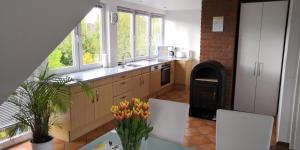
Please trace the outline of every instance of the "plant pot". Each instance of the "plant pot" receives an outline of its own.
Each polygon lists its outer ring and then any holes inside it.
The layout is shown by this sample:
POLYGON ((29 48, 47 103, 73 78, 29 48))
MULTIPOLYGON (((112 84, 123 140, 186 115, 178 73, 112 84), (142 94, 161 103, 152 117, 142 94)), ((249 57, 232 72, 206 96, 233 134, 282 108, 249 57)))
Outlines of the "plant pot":
POLYGON ((35 143, 31 142, 32 144, 32 150, 53 150, 53 138, 51 138, 51 140, 47 142, 41 143, 35 143))

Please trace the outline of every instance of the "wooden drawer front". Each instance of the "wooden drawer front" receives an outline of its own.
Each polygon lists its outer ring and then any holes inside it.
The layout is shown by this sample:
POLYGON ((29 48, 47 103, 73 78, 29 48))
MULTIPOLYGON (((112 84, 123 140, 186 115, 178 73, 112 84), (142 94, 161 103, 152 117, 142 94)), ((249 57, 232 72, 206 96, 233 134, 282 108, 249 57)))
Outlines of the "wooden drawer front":
POLYGON ((93 87, 96 87, 104 85, 111 83, 112 83, 112 77, 109 77, 107 78, 96 80, 93 81, 93 87))
POLYGON ((133 71, 129 72, 129 76, 132 77, 136 76, 141 74, 141 70, 135 70, 137 71, 133 71))
MULTIPOLYGON (((77 84, 76 84, 74 85, 73 85, 70 87, 71 93, 77 93, 82 92, 82 91, 81 87, 77 84)), ((91 82, 87 82, 89 86, 93 87, 93 83, 91 82)))
POLYGON ((132 96, 131 92, 126 92, 128 93, 125 93, 119 96, 115 97, 114 98, 114 105, 116 105, 120 103, 121 101, 125 100, 129 100, 133 97, 132 96))
POLYGON ((149 67, 141 69, 141 74, 149 73, 150 72, 150 68, 149 67))
POLYGON ((127 80, 118 81, 120 82, 115 82, 113 85, 113 94, 114 96, 118 96, 130 90, 131 89, 130 80, 131 79, 125 79, 127 80))
POLYGON ((113 77, 112 78, 113 82, 115 82, 126 79, 130 77, 130 73, 123 73, 118 75, 117 75, 113 77))

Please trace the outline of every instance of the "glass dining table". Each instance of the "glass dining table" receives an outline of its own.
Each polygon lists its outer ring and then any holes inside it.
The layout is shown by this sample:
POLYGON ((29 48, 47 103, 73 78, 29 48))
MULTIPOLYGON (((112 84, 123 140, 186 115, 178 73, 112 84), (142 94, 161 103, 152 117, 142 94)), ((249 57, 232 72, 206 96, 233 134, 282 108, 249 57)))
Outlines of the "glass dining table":
MULTIPOLYGON (((91 142, 84 146, 79 149, 81 150, 122 150, 121 146, 121 142, 115 130, 113 130, 109 132, 91 142), (107 149, 107 145, 109 145, 110 144, 114 145, 108 148, 107 149)), ((150 137, 145 141, 142 141, 140 150, 194 150, 191 148, 189 148, 180 144, 162 139, 157 137, 152 136, 148 136, 150 137)))

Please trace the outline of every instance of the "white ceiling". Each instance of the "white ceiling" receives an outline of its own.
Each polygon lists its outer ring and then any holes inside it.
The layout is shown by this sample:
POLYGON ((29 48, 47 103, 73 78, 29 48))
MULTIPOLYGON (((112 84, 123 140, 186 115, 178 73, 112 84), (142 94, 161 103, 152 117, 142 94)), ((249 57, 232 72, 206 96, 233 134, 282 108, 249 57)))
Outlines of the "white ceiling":
POLYGON ((201 9, 202 1, 203 0, 123 0, 126 1, 141 4, 156 8, 162 9, 165 10, 190 10, 201 9))

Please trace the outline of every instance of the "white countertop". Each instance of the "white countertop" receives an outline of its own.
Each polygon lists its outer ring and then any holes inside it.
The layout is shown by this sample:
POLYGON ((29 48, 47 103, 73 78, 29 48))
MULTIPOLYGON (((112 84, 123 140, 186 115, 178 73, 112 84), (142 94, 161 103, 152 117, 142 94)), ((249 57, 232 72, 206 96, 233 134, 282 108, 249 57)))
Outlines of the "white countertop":
POLYGON ((145 60, 127 63, 126 65, 130 64, 139 65, 136 67, 131 67, 127 66, 124 68, 121 67, 123 66, 118 66, 110 68, 98 68, 84 71, 72 73, 64 75, 62 76, 66 76, 82 81, 86 81, 95 80, 111 76, 119 74, 136 70, 152 66, 168 62, 176 60, 192 60, 188 58, 170 58, 168 59, 159 59, 145 60))

